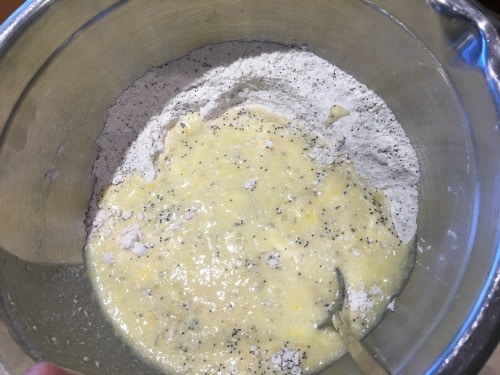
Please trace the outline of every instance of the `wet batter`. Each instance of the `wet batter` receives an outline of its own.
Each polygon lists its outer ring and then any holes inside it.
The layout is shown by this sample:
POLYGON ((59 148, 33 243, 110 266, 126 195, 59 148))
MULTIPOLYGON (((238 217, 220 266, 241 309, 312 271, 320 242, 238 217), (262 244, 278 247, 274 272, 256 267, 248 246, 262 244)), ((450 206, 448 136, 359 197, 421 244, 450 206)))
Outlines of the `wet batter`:
POLYGON ((391 220, 389 203, 383 193, 372 188, 357 174, 353 166, 345 162, 321 167, 306 154, 316 141, 290 127, 287 119, 260 108, 234 108, 215 120, 204 122, 196 112, 186 115, 167 133, 164 150, 156 159, 157 177, 149 183, 137 174, 127 174, 119 184, 110 186, 102 197, 96 227, 86 249, 91 276, 104 308, 124 338, 141 354, 167 371, 179 373, 307 373, 320 369, 343 354, 344 349, 338 334, 330 327, 318 329, 317 325, 327 317, 327 309, 337 292, 336 266, 343 272, 349 295, 343 312, 356 334, 363 335, 378 323, 394 295, 400 291, 411 263, 412 246, 401 243, 391 220))

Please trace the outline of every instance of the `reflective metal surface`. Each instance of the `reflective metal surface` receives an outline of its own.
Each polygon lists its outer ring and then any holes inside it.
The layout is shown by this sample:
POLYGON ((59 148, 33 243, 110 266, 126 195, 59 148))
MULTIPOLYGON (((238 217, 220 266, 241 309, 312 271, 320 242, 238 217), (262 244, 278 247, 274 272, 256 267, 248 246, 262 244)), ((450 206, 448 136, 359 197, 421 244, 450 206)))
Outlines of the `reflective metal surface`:
MULTIPOLYGON (((303 45, 356 77, 383 97, 404 127, 419 156, 422 175, 419 191, 418 252, 416 267, 403 294, 398 298, 396 313, 390 313, 364 342, 391 373, 474 373, 497 342, 499 333, 500 193, 500 109, 498 77, 498 36, 486 18, 466 1, 383 0, 367 1, 317 0, 311 3, 298 0, 196 0, 115 1, 107 0, 68 1, 32 0, 0 27, 0 247, 0 293, 3 309, 0 326, 0 373, 20 374, 33 361, 25 352, 37 359, 47 359, 88 374, 122 373, 133 360, 135 373, 152 373, 152 369, 133 356, 110 331, 88 286, 81 253, 85 238, 84 214, 92 192, 91 168, 97 152, 95 141, 103 126, 108 108, 130 83, 149 68, 179 57, 204 44, 233 40, 262 40, 303 45)), ((347 356, 324 373, 356 374, 356 368, 347 356)))
MULTIPOLYGON (((483 71, 485 79, 497 104, 497 110, 500 99, 500 38, 498 33, 500 29, 500 21, 491 13, 488 17, 476 8, 471 1, 461 0, 428 0, 435 10, 446 18, 441 19, 442 31, 447 38, 453 49, 467 66, 476 68, 483 71), (465 21, 472 29, 463 26, 465 21)), ((483 11, 488 12, 488 10, 483 8, 483 11)))

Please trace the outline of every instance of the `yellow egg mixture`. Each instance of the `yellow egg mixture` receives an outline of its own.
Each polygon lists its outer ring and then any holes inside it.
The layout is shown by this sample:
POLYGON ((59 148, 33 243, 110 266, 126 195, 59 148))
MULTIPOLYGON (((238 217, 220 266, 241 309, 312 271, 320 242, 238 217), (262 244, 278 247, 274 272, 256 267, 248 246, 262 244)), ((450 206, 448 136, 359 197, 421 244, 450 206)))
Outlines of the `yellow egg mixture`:
POLYGON ((86 252, 91 277, 104 308, 124 338, 141 354, 167 371, 181 374, 218 373, 309 373, 323 367, 343 354, 344 348, 336 331, 331 327, 317 328, 328 316, 328 307, 338 292, 336 267, 342 271, 348 292, 343 314, 357 334, 363 335, 378 323, 392 298, 401 288, 411 263, 412 246, 400 242, 391 221, 389 203, 384 194, 370 187, 347 162, 322 167, 307 155, 311 140, 304 134, 291 128, 287 119, 258 108, 234 108, 215 120, 204 122, 196 112, 186 115, 167 133, 164 150, 156 159, 157 176, 150 184, 137 174, 128 174, 121 183, 109 187, 100 201, 101 210, 107 213, 107 218, 89 240, 86 252))

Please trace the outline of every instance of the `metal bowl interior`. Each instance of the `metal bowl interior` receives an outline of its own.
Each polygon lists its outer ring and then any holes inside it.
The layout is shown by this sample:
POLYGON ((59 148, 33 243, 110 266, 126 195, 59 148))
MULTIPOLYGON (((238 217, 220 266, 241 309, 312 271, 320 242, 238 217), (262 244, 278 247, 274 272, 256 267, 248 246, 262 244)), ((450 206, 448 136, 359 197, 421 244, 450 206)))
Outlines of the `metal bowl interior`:
MULTIPOLYGON (((183 56, 199 46, 231 40, 259 40, 301 45, 356 77, 383 98, 395 114, 417 151, 422 175, 419 188, 418 251, 414 272, 397 302, 396 313, 390 313, 364 342, 392 373, 419 373, 451 372, 459 368, 457 357, 469 370, 478 367, 498 337, 498 315, 487 328, 483 316, 495 310, 499 275, 500 143, 498 86, 490 79, 480 56, 486 52, 484 35, 467 20, 449 20, 423 1, 362 1, 320 0, 313 3, 294 0, 244 2, 239 0, 179 1, 173 0, 142 2, 102 0, 71 2, 41 0, 29 2, 0 29, 0 213, 0 245, 2 249, 0 283, 3 312, 0 327, 0 372, 19 374, 34 360, 46 359, 85 373, 152 373, 156 372, 123 346, 101 314, 85 275, 82 254, 86 234, 83 220, 93 188, 92 166, 97 154, 96 139, 102 129, 110 104, 136 79, 152 67, 183 56), (461 352, 480 322, 484 339, 482 348, 461 352), (466 43, 470 43, 468 59, 463 60, 466 43)), ((346 356, 323 373, 358 373, 352 361, 346 356)))

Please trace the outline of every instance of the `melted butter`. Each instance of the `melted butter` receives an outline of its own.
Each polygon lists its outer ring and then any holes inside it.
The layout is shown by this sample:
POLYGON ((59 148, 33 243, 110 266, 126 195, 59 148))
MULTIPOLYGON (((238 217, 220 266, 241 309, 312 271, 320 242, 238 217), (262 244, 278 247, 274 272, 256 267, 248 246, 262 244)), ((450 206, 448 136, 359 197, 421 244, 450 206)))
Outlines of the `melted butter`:
POLYGON ((388 202, 383 193, 368 186, 350 165, 319 166, 307 156, 308 143, 304 136, 290 128, 286 119, 257 108, 229 110, 219 118, 206 123, 195 113, 187 115, 168 132, 163 153, 156 160, 157 178, 149 184, 140 175, 130 174, 118 185, 110 186, 99 204, 108 217, 88 243, 86 251, 92 279, 105 309, 125 339, 141 354, 166 370, 181 373, 272 373, 285 367, 300 367, 305 373, 317 370, 341 356, 345 350, 338 335, 332 328, 316 329, 317 324, 327 318, 327 307, 337 292, 335 266, 342 270, 348 289, 348 299, 343 312, 356 334, 363 335, 377 324, 394 295, 400 291, 411 260, 411 245, 403 245, 394 231, 388 202), (286 353, 294 355, 291 362, 282 363, 286 353))

